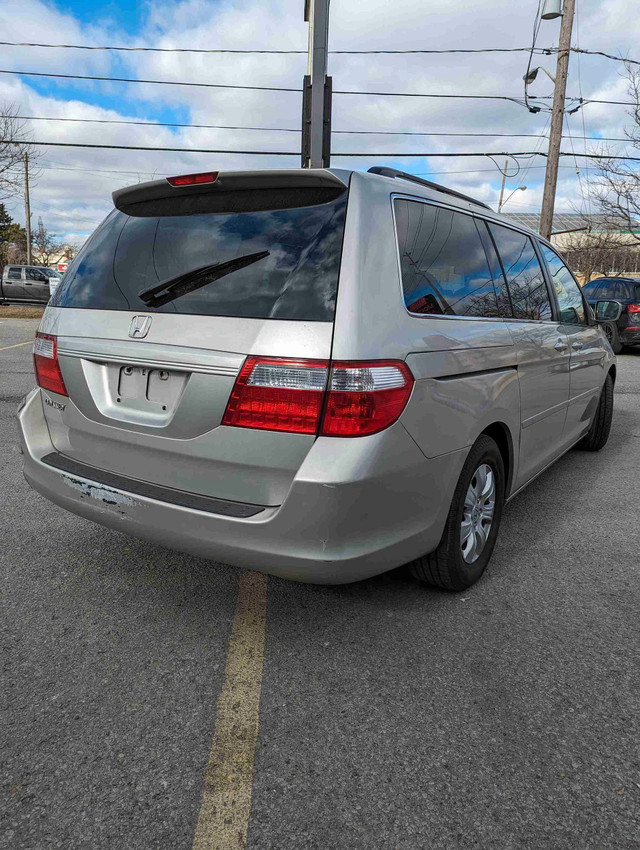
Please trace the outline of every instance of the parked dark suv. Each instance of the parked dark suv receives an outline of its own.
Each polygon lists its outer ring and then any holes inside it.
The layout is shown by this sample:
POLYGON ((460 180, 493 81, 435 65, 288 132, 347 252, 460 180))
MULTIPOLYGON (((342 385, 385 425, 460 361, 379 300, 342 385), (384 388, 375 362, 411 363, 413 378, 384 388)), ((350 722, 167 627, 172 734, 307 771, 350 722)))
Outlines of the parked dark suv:
POLYGON ((640 345, 640 279, 616 277, 596 279, 585 285, 583 291, 589 303, 594 310, 597 300, 617 300, 622 306, 622 312, 617 322, 609 322, 603 323, 603 328, 615 354, 619 353, 624 345, 640 345))

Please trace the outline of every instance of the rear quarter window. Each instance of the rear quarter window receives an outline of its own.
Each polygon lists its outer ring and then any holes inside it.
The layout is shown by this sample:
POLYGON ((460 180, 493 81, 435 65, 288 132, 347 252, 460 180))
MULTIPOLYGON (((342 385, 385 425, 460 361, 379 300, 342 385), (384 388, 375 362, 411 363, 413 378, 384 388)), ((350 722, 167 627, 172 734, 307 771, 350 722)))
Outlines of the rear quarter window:
POLYGON ((492 275, 477 225, 473 217, 431 204, 396 198, 394 204, 403 291, 405 306, 410 312, 419 314, 494 317, 499 315, 498 303, 492 275))

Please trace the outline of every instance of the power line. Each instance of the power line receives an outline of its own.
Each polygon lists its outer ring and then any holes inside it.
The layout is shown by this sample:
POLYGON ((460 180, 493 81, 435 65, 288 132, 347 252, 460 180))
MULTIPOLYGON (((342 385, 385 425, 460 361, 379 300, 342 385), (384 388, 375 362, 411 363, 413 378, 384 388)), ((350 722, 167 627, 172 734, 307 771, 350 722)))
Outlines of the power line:
MULTIPOLYGON (((117 145, 42 141, 32 141, 26 142, 7 139, 0 139, 0 144, 7 144, 64 147, 95 149, 132 150, 159 152, 203 153, 222 154, 272 156, 300 156, 300 151, 270 151, 210 149, 117 145)), ((426 157, 498 157, 505 156, 514 158, 519 157, 547 156, 546 152, 528 151, 514 153, 502 152, 386 152, 336 152, 331 156, 342 157, 411 158, 426 157)), ((640 161, 640 157, 632 157, 598 154, 581 154, 569 152, 561 152, 560 156, 572 156, 592 159, 611 160, 640 161)))
MULTIPOLYGON (((215 54, 307 55, 308 50, 284 49, 278 50, 270 49, 186 48, 168 48, 137 46, 87 45, 0 41, 0 45, 7 46, 105 51, 176 53, 215 54)), ((557 52, 557 47, 539 48, 535 47, 491 48, 416 49, 333 50, 328 53, 335 55, 407 55, 414 54, 421 55, 508 53, 520 52, 550 55, 557 52)), ((572 52, 601 56, 612 60, 640 65, 640 61, 618 56, 602 51, 571 47, 572 52)))
POLYGON ((64 74, 1 69, 0 74, 14 74, 24 76, 48 77, 66 79, 75 79, 97 81, 118 82, 182 86, 193 87, 238 89, 247 90, 291 92, 301 92, 303 89, 284 87, 254 86, 225 84, 203 83, 184 81, 150 80, 131 78, 108 77, 96 76, 64 74))
MULTIPOLYGON (((12 74, 24 76, 30 76, 97 81, 134 83, 225 89, 288 92, 300 93, 303 89, 290 87, 260 86, 229 84, 221 84, 186 81, 152 80, 135 78, 127 78, 64 74, 56 73, 1 69, 0 74, 12 74)), ((333 95, 354 95, 404 97, 421 97, 443 99, 501 100, 514 102, 522 106, 521 99, 502 95, 481 95, 443 94, 400 92, 359 91, 354 90, 342 91, 334 90, 333 95)), ((535 99, 549 99, 548 95, 535 99)))
MULTIPOLYGON (((153 171, 136 170, 132 171, 112 169, 99 169, 88 166, 84 168, 71 167, 59 165, 44 165, 41 160, 38 164, 38 170, 50 170, 95 174, 101 174, 134 176, 145 175, 159 178, 162 176, 157 169, 153 171)), ((415 172, 416 176, 424 175, 463 174, 467 174, 488 173, 495 174, 495 168, 488 169, 475 169, 455 170, 415 172)), ((538 169, 547 167, 544 165, 537 166, 533 165, 528 167, 528 170, 538 169)), ((574 170, 574 167, 570 165, 564 166, 560 164, 559 168, 564 168, 574 170)))
POLYGON ((186 123, 107 119, 91 119, 60 117, 26 116, 17 115, 14 117, 21 120, 50 121, 55 121, 81 123, 108 124, 117 124, 141 126, 210 129, 243 130, 277 132, 291 132, 300 134, 300 128, 266 127, 262 127, 227 125, 217 125, 186 123))
MULTIPOLYGON (((186 81, 153 80, 134 78, 105 77, 99 76, 63 74, 58 73, 0 69, 0 74, 7 74, 65 79, 77 79, 81 80, 166 85, 207 88, 245 90, 287 92, 301 93, 303 89, 290 87, 260 86, 229 84, 220 84, 186 81)), ((334 90, 333 95, 349 95, 449 99, 498 100, 511 102, 524 106, 523 99, 514 96, 465 94, 368 91, 352 90, 334 90)), ((589 98, 583 99, 573 96, 567 96, 568 100, 578 102, 580 106, 592 103, 629 106, 635 106, 632 102, 601 100, 589 98)), ((534 100, 549 100, 552 96, 535 96, 534 100)))
MULTIPOLYGON (((572 47, 570 51, 580 54, 597 55, 627 64, 631 64, 640 65, 640 61, 613 55, 602 51, 591 50, 578 47, 572 47)), ((557 48, 555 48, 553 52, 557 52, 557 48)))
MULTIPOLYGON (((291 54, 308 55, 308 50, 283 49, 279 50, 270 49, 174 48, 168 48, 137 46, 107 46, 18 42, 0 41, 0 45, 8 46, 105 51, 139 52, 182 53, 207 54, 262 54, 285 55, 291 54)), ((328 52, 335 55, 412 54, 436 54, 459 53, 467 54, 528 52, 530 48, 489 48, 425 49, 393 49, 355 50, 333 50, 328 52)), ((538 48, 536 52, 551 53, 553 48, 546 49, 538 48)))
POLYGON ((524 99, 525 105, 529 110, 528 87, 527 78, 530 72, 532 60, 536 46, 536 42, 542 20, 541 16, 542 4, 543 0, 538 0, 538 5, 533 26, 532 43, 530 48, 527 68, 524 77, 524 99))
MULTIPOLYGON (((124 125, 205 129, 222 129, 229 130, 300 133, 300 128, 262 127, 227 125, 214 125, 187 123, 105 119, 94 119, 59 117, 31 116, 16 115, 16 119, 25 120, 124 125)), ((521 138, 540 138, 540 134, 510 133, 471 133, 449 132, 394 131, 372 130, 332 130, 332 134, 375 135, 430 136, 439 137, 477 137, 494 138, 498 137, 521 138)), ((628 138, 575 136, 574 139, 597 141, 629 142, 628 138)))
MULTIPOLYGON (((455 174, 466 174, 489 173, 495 174, 496 168, 491 168, 489 169, 480 169, 458 170, 453 171, 449 170, 443 171, 437 171, 415 172, 415 176, 430 175, 455 174)), ((546 165, 530 165, 528 170, 546 168, 546 165)), ((560 165, 559 168, 568 168, 573 170, 573 166, 566 166, 560 165)))

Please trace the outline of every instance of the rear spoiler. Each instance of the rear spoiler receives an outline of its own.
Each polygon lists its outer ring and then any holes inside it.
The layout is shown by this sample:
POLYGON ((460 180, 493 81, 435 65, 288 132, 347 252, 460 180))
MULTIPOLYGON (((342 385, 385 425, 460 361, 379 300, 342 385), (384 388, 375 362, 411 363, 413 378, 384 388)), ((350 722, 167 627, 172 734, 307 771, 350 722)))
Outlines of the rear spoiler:
POLYGON ((141 217, 188 215, 211 213, 234 213, 286 209, 322 204, 334 200, 347 190, 347 185, 337 176, 325 169, 275 170, 231 172, 219 172, 215 180, 202 184, 175 186, 165 179, 143 183, 117 190, 112 195, 115 207, 130 216, 141 217))

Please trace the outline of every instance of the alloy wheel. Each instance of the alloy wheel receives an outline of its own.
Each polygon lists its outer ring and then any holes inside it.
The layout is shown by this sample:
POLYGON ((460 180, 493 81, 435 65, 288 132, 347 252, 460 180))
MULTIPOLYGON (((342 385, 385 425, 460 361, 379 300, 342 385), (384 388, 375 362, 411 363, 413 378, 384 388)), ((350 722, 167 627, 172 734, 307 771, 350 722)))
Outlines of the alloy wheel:
POLYGON ((479 466, 472 477, 464 501, 463 516, 460 529, 460 541, 462 556, 467 563, 473 563, 479 558, 487 542, 491 529, 495 508, 495 477, 493 471, 489 465, 485 463, 479 466))

